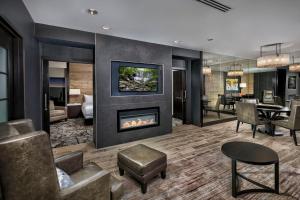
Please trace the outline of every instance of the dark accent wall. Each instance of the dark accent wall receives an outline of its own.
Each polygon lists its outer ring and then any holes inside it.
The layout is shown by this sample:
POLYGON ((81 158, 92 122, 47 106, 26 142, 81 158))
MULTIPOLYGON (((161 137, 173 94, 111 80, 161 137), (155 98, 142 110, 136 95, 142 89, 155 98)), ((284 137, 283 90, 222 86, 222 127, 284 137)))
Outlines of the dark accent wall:
POLYGON ((53 60, 69 62, 75 62, 90 63, 94 63, 94 50, 89 48, 74 47, 65 45, 61 45, 46 43, 40 43, 40 56, 43 58, 53 60))
POLYGON ((275 95, 276 89, 276 72, 274 71, 275 72, 271 72, 255 73, 254 76, 254 94, 256 98, 259 98, 259 100, 262 100, 262 94, 264 90, 272 90, 274 93, 275 95))
MULTIPOLYGON (((175 47, 174 48, 173 46, 172 51, 173 58, 181 60, 184 60, 186 64, 186 96, 187 94, 186 103, 186 123, 188 124, 192 124, 193 122, 193 115, 195 115, 194 110, 195 112, 194 105, 192 105, 192 62, 195 68, 195 61, 199 60, 199 64, 201 64, 201 52, 199 51, 192 50, 175 47)), ((197 71, 194 77, 195 78, 201 82, 198 72, 197 71)), ((173 67, 176 67, 176 63, 177 62, 173 63, 173 67)), ((201 91, 194 90, 194 92, 199 92, 201 91)))
POLYGON ((201 103, 202 93, 202 76, 203 78, 202 69, 202 59, 197 59, 199 60, 193 60, 191 63, 191 95, 192 93, 191 104, 192 110, 191 114, 192 114, 191 119, 193 124, 198 126, 202 126, 202 107, 201 103))
POLYGON ((172 131, 171 102, 172 86, 171 77, 172 55, 172 49, 171 47, 143 42, 103 35, 97 34, 96 36, 95 59, 96 69, 95 73, 96 79, 96 85, 97 123, 96 121, 97 130, 96 147, 103 147, 145 138, 169 133, 172 131), (126 61, 140 63, 158 64, 163 65, 163 75, 164 77, 163 94, 153 95, 112 97, 110 85, 111 78, 111 61, 126 61), (117 111, 124 109, 144 108, 149 107, 156 107, 160 107, 160 126, 119 133, 117 131, 117 111))
POLYGON ((54 26, 36 23, 35 26, 35 34, 39 41, 46 43, 58 44, 68 46, 83 47, 90 48, 94 48, 95 44, 95 34, 90 32, 81 31, 77 30, 54 26))
POLYGON ((0 0, 0 14, 4 19, 22 38, 23 44, 24 60, 23 64, 24 70, 24 91, 25 117, 33 119, 34 124, 37 129, 41 129, 41 113, 39 109, 38 109, 41 105, 40 98, 38 98, 40 95, 40 69, 38 63, 38 51, 37 42, 34 36, 34 25, 33 21, 22 0, 0 0))

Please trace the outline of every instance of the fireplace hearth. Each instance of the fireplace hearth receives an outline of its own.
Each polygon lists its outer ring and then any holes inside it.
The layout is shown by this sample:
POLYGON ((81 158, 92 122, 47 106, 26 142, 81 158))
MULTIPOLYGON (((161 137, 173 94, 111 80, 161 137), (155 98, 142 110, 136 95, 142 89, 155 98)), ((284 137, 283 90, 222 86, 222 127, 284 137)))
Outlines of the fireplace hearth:
POLYGON ((118 113, 118 132, 128 131, 131 130, 145 128, 157 126, 159 126, 159 107, 153 107, 149 108, 142 108, 126 110, 119 110, 118 113))

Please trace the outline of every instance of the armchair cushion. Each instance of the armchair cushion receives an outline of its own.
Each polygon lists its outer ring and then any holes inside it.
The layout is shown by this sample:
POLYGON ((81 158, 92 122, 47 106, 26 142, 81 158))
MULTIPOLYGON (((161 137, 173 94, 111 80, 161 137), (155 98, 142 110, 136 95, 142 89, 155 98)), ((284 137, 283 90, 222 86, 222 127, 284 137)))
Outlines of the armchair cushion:
POLYGON ((73 185, 74 185, 74 184, 69 175, 61 169, 60 168, 56 168, 58 180, 60 188, 60 189, 64 189, 69 187, 73 185))
POLYGON ((86 179, 80 179, 82 180, 77 179, 77 182, 72 186, 68 188, 64 189, 60 191, 60 198, 63 200, 106 200, 110 198, 110 175, 109 171, 101 170, 86 179))
POLYGON ((65 111, 63 110, 54 110, 50 111, 50 117, 61 116, 61 115, 65 115, 65 111))
POLYGON ((69 175, 74 173, 83 168, 83 154, 81 151, 77 151, 77 152, 70 153, 62 156, 55 159, 55 163, 56 167, 57 167, 65 171, 69 175))

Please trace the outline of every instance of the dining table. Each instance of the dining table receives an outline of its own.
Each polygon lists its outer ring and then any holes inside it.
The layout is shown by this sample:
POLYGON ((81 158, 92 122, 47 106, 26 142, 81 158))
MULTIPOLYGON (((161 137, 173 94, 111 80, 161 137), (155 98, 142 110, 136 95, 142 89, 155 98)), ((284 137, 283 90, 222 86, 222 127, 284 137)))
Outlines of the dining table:
POLYGON ((284 117, 280 116, 283 113, 289 114, 291 111, 289 107, 279 106, 281 105, 265 104, 257 104, 257 109, 259 112, 261 117, 264 119, 265 123, 265 127, 262 129, 263 128, 258 129, 258 131, 264 133, 274 136, 280 136, 284 135, 280 132, 276 131, 273 132, 274 127, 273 126, 271 122, 274 120, 278 120, 284 117))

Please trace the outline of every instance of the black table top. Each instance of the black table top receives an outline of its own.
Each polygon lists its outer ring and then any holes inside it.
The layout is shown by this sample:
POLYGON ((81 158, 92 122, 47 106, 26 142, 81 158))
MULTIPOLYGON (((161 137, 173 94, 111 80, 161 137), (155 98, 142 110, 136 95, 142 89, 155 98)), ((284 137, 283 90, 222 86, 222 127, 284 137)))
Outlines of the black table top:
POLYGON ((255 143, 247 142, 242 142, 237 141, 233 142, 224 143, 221 149, 223 153, 224 154, 234 160, 250 164, 259 165, 263 165, 274 164, 278 162, 279 162, 278 154, 273 150, 267 147, 255 143))

